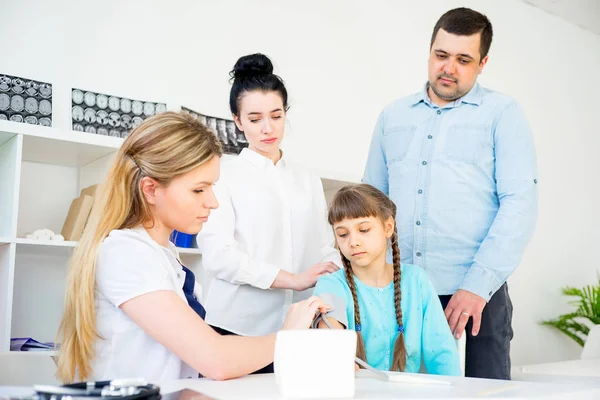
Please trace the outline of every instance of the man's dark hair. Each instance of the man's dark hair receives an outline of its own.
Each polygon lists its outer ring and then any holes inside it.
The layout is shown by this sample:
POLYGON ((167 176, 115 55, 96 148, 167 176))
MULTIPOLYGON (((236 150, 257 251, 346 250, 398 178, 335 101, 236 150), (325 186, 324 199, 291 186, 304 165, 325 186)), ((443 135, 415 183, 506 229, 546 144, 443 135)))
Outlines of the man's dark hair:
POLYGON ((438 31, 441 29, 451 34, 465 36, 470 36, 477 33, 481 33, 480 46, 480 54, 481 60, 487 55, 492 42, 493 35, 492 24, 486 16, 478 12, 468 8, 457 8, 449 11, 442 15, 435 25, 431 39, 430 48, 432 47, 438 31))

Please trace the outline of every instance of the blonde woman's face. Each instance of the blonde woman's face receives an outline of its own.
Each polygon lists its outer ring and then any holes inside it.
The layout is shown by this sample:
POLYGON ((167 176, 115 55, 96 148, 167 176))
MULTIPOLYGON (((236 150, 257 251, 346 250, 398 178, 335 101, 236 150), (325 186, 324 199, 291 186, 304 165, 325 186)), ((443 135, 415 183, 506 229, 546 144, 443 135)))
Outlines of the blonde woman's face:
POLYGON ((394 223, 391 218, 383 224, 380 218, 370 217, 353 219, 345 219, 333 226, 337 243, 342 253, 351 263, 353 267, 367 267, 375 261, 385 257, 387 248, 388 240, 393 232, 394 223))
POLYGON ((190 234, 195 234, 199 232, 207 221, 212 210, 219 206, 213 190, 214 183, 219 179, 220 169, 220 157, 214 156, 211 160, 176 178, 166 187, 158 186, 155 191, 154 206, 154 216, 159 220, 161 224, 171 229, 190 234))
POLYGON ((282 99, 278 92, 271 91, 265 92, 258 90, 245 93, 240 102, 240 116, 234 116, 235 123, 241 131, 243 131, 251 149, 263 155, 270 155, 278 152, 284 133, 286 115, 282 99))

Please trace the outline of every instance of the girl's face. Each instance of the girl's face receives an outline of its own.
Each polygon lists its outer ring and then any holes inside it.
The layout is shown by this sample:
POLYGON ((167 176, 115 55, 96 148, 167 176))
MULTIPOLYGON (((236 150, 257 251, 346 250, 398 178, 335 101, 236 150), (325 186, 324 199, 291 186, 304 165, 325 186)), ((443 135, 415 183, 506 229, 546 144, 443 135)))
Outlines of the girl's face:
POLYGON ((337 243, 342 253, 350 262, 353 268, 362 268, 367 267, 375 262, 385 262, 386 253, 388 241, 392 234, 394 229, 394 221, 392 217, 383 222, 380 218, 372 217, 365 217, 354 219, 345 219, 340 222, 333 225, 337 243))
POLYGON ((260 90, 256 90, 251 92, 246 92, 241 99, 240 103, 239 116, 233 115, 237 128, 244 132, 246 138, 249 144, 250 149, 260 154, 268 157, 278 154, 280 145, 284 135, 285 120, 286 115, 282 99, 278 92, 271 91, 265 92, 260 90))
POLYGON ((149 177, 143 177, 142 182, 142 189, 147 200, 151 206, 155 221, 159 226, 164 227, 169 231, 176 230, 184 233, 195 234, 201 230, 203 225, 208 219, 211 210, 219 206, 213 190, 214 183, 218 180, 220 172, 220 157, 214 156, 211 160, 182 175, 175 178, 166 186, 161 185, 149 177))

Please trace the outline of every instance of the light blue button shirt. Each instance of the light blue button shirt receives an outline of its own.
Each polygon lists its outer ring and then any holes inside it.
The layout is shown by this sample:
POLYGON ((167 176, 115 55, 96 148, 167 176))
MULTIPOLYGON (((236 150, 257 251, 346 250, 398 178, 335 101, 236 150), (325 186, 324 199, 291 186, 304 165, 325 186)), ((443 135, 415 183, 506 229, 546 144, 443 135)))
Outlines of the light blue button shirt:
POLYGON ((425 269, 439 295, 450 294, 461 288, 477 294, 487 300, 503 284, 518 265, 534 230, 537 213, 537 174, 534 141, 524 112, 511 97, 481 87, 477 83, 465 96, 440 108, 429 99, 426 88, 420 93, 395 101, 384 109, 376 123, 363 180, 388 194, 397 206, 397 224, 402 262, 418 265, 425 269))
MULTIPOLYGON (((419 372, 422 359, 428 372, 431 374, 461 376, 460 361, 455 340, 452 336, 437 295, 430 281, 420 267, 404 264, 401 268, 401 305, 407 355, 406 372, 419 372)), ((394 303, 394 293, 393 282, 383 288, 370 287, 355 278, 361 321, 362 334, 365 344, 367 363, 380 370, 389 370, 391 365, 394 345, 398 332, 394 303)), ((346 280, 344 269, 319 278, 314 291, 315 295, 331 293, 344 301, 349 329, 355 330, 354 309, 352 295, 346 280)))

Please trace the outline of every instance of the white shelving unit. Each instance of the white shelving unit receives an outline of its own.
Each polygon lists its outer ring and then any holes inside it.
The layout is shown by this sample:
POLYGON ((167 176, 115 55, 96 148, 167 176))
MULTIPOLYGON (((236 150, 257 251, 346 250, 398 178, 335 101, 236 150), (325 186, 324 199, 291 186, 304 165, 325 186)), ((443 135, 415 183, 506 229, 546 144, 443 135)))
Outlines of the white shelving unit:
MULTIPOLYGON (((0 352, 10 351, 10 337, 31 337, 40 341, 54 341, 63 309, 65 284, 68 261, 77 242, 67 241, 61 242, 23 239, 25 234, 39 228, 48 228, 56 232, 60 232, 72 200, 79 195, 80 189, 103 181, 113 157, 124 139, 5 121, 0 121, 0 352)), ((180 249, 181 257, 186 265, 199 275, 201 258, 198 248, 180 249)), ((20 352, 24 357, 55 356, 56 352, 20 352)))
MULTIPOLYGON (((66 276, 69 259, 77 242, 65 242, 30 240, 23 237, 38 228, 48 228, 55 232, 60 232, 72 200, 78 196, 82 188, 103 182, 112 159, 122 143, 123 139, 53 128, 48 128, 0 120, 0 352, 10 351, 10 337, 30 337, 43 342, 55 340, 63 309, 66 276)), ((202 282, 201 256, 198 248, 180 249, 182 261, 195 272, 198 280, 202 282)), ((326 194, 329 199, 345 182, 339 181, 326 174, 321 174, 326 194)), ((52 352, 22 352, 23 357, 32 357, 57 354, 52 352)))

